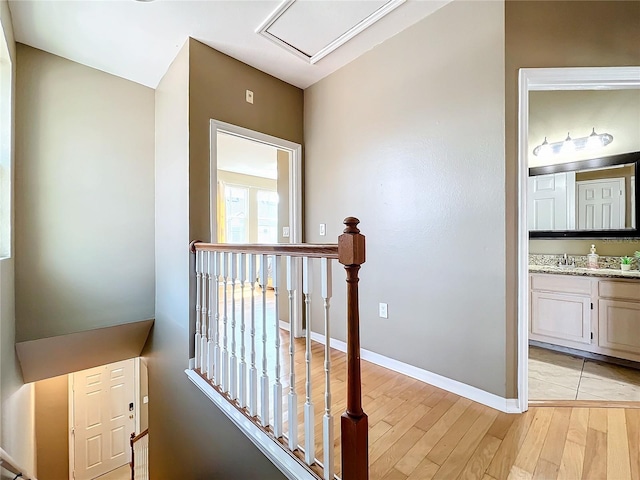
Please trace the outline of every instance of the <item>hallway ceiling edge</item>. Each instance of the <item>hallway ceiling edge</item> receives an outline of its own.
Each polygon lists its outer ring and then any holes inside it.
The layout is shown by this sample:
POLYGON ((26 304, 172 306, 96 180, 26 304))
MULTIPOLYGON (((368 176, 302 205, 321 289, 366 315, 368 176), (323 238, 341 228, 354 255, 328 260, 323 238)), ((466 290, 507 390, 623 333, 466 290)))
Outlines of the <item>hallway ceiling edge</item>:
MULTIPOLYGON (((306 88, 445 5, 451 0, 407 0, 341 46, 312 65, 256 32, 284 2, 271 0, 251 1, 217 0, 158 0, 145 2, 130 0, 54 1, 48 0, 10 0, 10 7, 16 41, 149 87, 154 89, 189 36, 217 50, 300 88, 306 88)), ((318 9, 323 3, 327 19, 337 18, 347 14, 346 10, 355 3, 366 4, 372 0, 349 2, 338 0, 298 0, 295 7, 304 13, 305 7, 315 9, 306 18, 310 24, 319 16, 318 9)), ((294 24, 288 26, 290 32, 303 31, 305 37, 296 37, 312 43, 328 38, 327 28, 336 22, 328 21, 321 28, 294 24)), ((304 14, 294 17, 304 22, 304 14)))

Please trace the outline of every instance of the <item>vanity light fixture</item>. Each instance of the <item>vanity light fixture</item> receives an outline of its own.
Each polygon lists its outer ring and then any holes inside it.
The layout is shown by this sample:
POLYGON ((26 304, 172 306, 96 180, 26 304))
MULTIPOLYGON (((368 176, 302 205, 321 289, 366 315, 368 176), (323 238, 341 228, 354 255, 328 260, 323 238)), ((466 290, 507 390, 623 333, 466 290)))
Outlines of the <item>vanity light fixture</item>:
POLYGON ((567 154, 582 150, 593 150, 604 147, 613 141, 613 135, 606 133, 598 134, 593 127, 592 132, 589 136, 572 139, 569 133, 564 141, 549 143, 545 136, 543 143, 534 148, 533 154, 537 156, 544 157, 554 154, 567 154))

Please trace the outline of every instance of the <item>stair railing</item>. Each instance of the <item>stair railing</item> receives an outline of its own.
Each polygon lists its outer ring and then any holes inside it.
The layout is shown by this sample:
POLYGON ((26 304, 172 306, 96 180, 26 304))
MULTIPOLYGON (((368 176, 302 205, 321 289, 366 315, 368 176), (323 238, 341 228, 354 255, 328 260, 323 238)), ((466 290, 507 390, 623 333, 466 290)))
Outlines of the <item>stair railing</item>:
POLYGON ((25 469, 19 466, 19 465, 4 449, 0 448, 0 468, 4 469, 17 476, 14 478, 19 478, 23 480, 37 480, 35 476, 34 476, 25 469))
POLYGON ((195 370, 283 448, 287 448, 312 471, 326 480, 335 479, 334 456, 334 418, 332 408, 331 373, 330 301, 332 296, 332 262, 337 259, 346 269, 347 321, 347 357, 346 410, 341 418, 341 478, 345 480, 368 480, 368 421, 362 407, 358 294, 358 272, 365 259, 365 238, 357 227, 359 220, 348 216, 344 221, 346 227, 337 244, 319 245, 305 244, 247 245, 192 242, 190 247, 195 256, 196 284, 194 354, 195 370), (324 390, 322 415, 316 416, 316 404, 319 400, 313 380, 311 328, 305 328, 304 351, 304 382, 298 379, 296 368, 303 361, 297 356, 293 328, 289 328, 288 353, 281 350, 279 312, 280 296, 284 294, 287 300, 289 320, 293 321, 298 288, 297 273, 301 271, 301 284, 306 324, 311 325, 314 269, 320 279, 319 293, 322 299, 324 355, 323 370, 324 390), (321 461, 315 455, 320 445, 322 450, 321 461), (316 425, 321 429, 320 439, 315 436, 316 425), (274 291, 268 294, 269 284, 274 291))
POLYGON ((130 465, 131 469, 131 480, 149 480, 148 447, 148 429, 146 429, 136 436, 133 432, 130 437, 131 459, 130 465))

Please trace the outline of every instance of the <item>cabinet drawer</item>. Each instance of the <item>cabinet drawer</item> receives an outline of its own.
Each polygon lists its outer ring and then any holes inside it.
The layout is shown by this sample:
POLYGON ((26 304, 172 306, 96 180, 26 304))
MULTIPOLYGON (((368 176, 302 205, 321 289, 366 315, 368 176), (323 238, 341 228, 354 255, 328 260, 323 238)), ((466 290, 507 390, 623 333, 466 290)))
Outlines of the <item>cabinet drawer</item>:
POLYGON ((575 294, 590 295, 591 293, 592 279, 587 277, 560 275, 531 275, 531 290, 537 290, 575 294))
POLYGON ((615 298, 636 301, 640 301, 640 282, 619 281, 605 280, 599 280, 599 296, 607 298, 615 298))

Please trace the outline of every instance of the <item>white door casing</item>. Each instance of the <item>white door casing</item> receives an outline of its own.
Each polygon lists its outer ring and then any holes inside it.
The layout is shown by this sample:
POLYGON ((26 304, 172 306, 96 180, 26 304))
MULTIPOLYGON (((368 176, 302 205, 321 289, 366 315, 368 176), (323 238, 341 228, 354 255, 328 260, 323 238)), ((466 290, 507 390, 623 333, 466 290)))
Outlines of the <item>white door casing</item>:
POLYGON ((578 229, 598 230, 607 229, 621 229, 625 228, 626 203, 625 178, 614 178, 584 181, 577 182, 578 202, 578 229))
MULTIPOLYGON (((218 150, 217 145, 217 137, 220 132, 273 146, 285 151, 289 152, 290 163, 289 168, 289 241, 293 244, 302 242, 302 145, 235 125, 211 119, 210 124, 210 227, 211 239, 215 239, 217 235, 217 204, 218 200, 217 179, 218 150)), ((295 277, 296 291, 294 295, 294 313, 295 321, 290 320, 293 327, 294 336, 299 337, 304 336, 304 331, 302 319, 302 299, 301 295, 302 289, 302 265, 299 261, 295 277)))
POLYGON ((517 288, 518 304, 517 339, 517 400, 518 410, 524 413, 528 408, 528 373, 529 287, 529 228, 527 206, 529 167, 528 163, 529 95, 530 91, 625 89, 640 89, 640 67, 632 66, 630 67, 580 67, 558 68, 523 68, 519 70, 518 125, 518 239, 517 256, 518 284, 517 288))
POLYGON ((529 230, 571 230, 575 228, 575 172, 565 172, 529 177, 528 184, 529 188, 527 206, 528 214, 529 230))
POLYGON ((70 374, 70 381, 72 385, 72 402, 73 408, 71 412, 73 462, 71 476, 77 480, 90 480, 130 462, 129 438, 131 433, 135 431, 135 417, 134 360, 131 359, 70 374))

